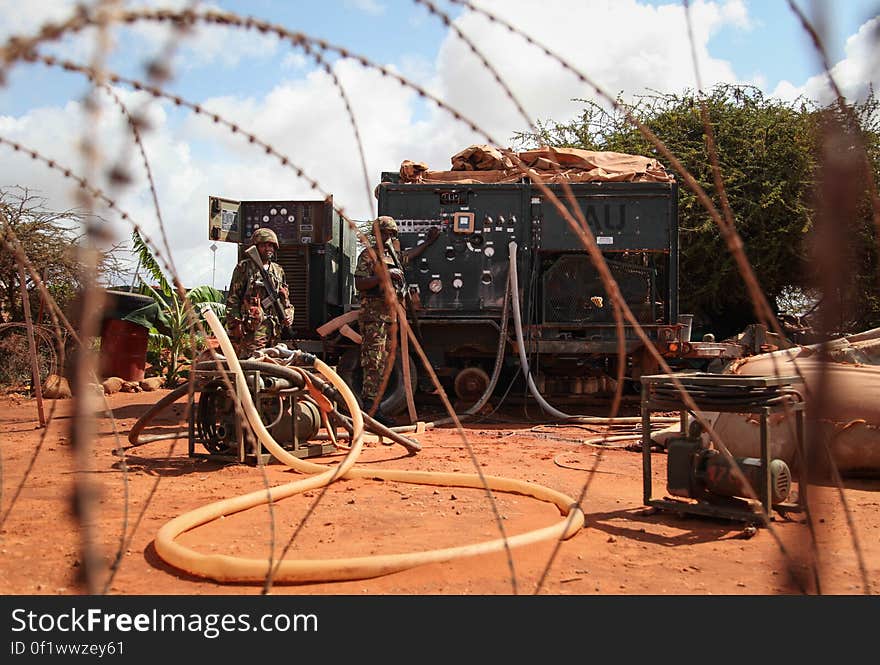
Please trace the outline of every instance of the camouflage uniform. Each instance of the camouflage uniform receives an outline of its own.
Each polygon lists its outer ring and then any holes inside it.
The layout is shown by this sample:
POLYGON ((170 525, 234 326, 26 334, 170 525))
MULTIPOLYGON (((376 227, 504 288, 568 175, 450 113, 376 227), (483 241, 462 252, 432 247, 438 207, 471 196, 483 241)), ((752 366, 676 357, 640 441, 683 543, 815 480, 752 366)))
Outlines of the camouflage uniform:
MULTIPOLYGON (((272 346, 278 342, 284 323, 280 321, 273 305, 263 308, 261 303, 268 293, 263 284, 263 279, 259 269, 250 258, 238 263, 233 271, 226 303, 226 314, 228 334, 239 358, 247 358, 257 349, 272 346)), ((270 262, 267 271, 276 292, 280 296, 285 313, 291 321, 295 310, 281 289, 287 290, 283 268, 275 262, 270 262)))
MULTIPOLYGON (((362 337, 361 348, 362 390, 361 394, 365 407, 369 406, 377 396, 392 344, 390 334, 391 324, 397 319, 397 311, 390 312, 385 297, 385 289, 380 285, 372 289, 360 292, 359 329, 362 337)), ((355 271, 355 277, 370 277, 376 274, 374 262, 368 250, 364 249, 358 256, 355 271)), ((384 261, 388 269, 404 266, 390 240, 385 242, 385 250, 384 261)), ((396 291, 397 302, 402 303, 405 285, 401 285, 396 291)))

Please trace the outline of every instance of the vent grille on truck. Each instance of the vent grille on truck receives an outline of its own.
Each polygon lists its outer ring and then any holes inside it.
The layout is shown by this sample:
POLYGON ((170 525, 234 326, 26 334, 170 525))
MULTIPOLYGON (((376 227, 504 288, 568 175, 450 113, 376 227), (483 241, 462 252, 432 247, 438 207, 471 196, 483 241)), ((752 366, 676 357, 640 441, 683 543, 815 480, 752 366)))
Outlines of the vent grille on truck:
POLYGON ((308 247, 296 246, 282 246, 279 251, 278 262, 284 270, 291 303, 294 307, 294 316, 293 329, 299 335, 304 335, 308 332, 309 326, 308 296, 309 292, 308 265, 308 247))
MULTIPOLYGON (((570 254, 561 256, 543 275, 543 314, 545 323, 590 323, 605 324, 614 322, 613 309, 600 278, 587 254, 570 254), (602 298, 600 306, 590 299, 596 296, 602 298)), ((651 287, 651 269, 624 262, 607 260, 610 269, 625 299, 641 322, 652 322, 650 313, 651 287)))

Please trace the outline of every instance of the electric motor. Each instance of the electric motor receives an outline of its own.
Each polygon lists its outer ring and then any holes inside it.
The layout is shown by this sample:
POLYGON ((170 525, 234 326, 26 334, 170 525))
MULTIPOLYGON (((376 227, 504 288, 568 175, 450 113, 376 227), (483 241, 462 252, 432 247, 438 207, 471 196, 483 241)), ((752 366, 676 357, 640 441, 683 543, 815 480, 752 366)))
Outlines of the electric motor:
MULTIPOLYGON (((736 458, 735 462, 742 475, 734 473, 730 460, 717 449, 707 447, 698 435, 670 439, 667 445, 667 489, 671 495, 700 499, 709 499, 713 496, 734 497, 759 496, 762 480, 762 461, 758 458, 736 458), (749 483, 751 490, 743 484, 742 477, 749 483)), ((769 462, 768 472, 770 480, 771 504, 784 503, 791 493, 792 477, 788 466, 782 459, 774 459, 769 462)))
MULTIPOLYGON (((717 451, 712 450, 714 454, 705 456, 702 474, 702 480, 707 490, 715 494, 725 496, 749 496, 748 490, 732 471, 729 461, 717 451)), ((782 459, 772 459, 769 465, 771 504, 782 503, 789 498, 792 481, 791 473, 787 464, 782 459)), ((736 463, 743 475, 751 486, 754 494, 758 495, 762 480, 762 461, 758 458, 737 458, 736 463)))

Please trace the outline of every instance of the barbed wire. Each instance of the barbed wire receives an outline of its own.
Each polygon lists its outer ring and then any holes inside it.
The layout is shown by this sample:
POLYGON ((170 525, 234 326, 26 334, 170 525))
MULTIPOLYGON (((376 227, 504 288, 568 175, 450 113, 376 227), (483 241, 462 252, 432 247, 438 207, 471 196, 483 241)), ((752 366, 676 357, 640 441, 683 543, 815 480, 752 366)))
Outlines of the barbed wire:
MULTIPOLYGON (((138 130, 143 126, 138 116, 131 116, 107 83, 124 83, 158 98, 168 99, 177 106, 188 108, 197 115, 204 115, 234 134, 240 134, 266 154, 275 157, 283 167, 293 169, 296 174, 329 199, 330 195, 322 189, 319 183, 272 146, 239 126, 179 96, 166 93, 157 85, 144 83, 108 72, 102 61, 100 48, 93 65, 85 66, 39 54, 35 51, 41 43, 56 40, 65 35, 92 26, 107 31, 109 25, 131 23, 141 20, 150 20, 170 23, 183 37, 196 22, 256 30, 264 34, 272 33, 305 50, 331 78, 343 102, 355 135, 368 197, 370 190, 362 139, 349 99, 331 66, 321 54, 327 52, 352 59, 368 69, 373 69, 416 91, 422 97, 431 101, 461 123, 493 144, 501 145, 473 122, 438 98, 396 73, 342 47, 257 19, 221 12, 197 12, 189 7, 184 10, 122 11, 118 2, 99 3, 94 13, 78 6, 75 14, 62 23, 47 23, 33 37, 11 37, 0 50, 0 81, 5 80, 8 70, 19 61, 42 63, 85 74, 96 88, 106 88, 122 108, 135 135, 147 173, 159 225, 165 244, 167 258, 158 250, 145 233, 141 235, 170 272, 178 289, 182 290, 173 262, 159 208, 158 197, 138 130)), ((742 240, 736 230, 733 216, 726 199, 711 135, 707 134, 716 186, 722 194, 722 212, 717 210, 709 197, 693 177, 656 136, 633 116, 627 108, 608 95, 554 52, 540 44, 521 30, 486 11, 463 0, 450 0, 455 4, 459 4, 522 37, 594 89, 598 96, 609 102, 624 114, 670 163, 690 187, 717 225, 749 292, 760 320, 781 335, 781 330, 745 254, 742 240)), ((615 320, 618 326, 618 343, 622 346, 623 339, 622 328, 624 318, 628 321, 664 371, 672 373, 665 360, 654 348, 640 324, 627 305, 601 253, 579 206, 573 206, 574 216, 546 185, 540 175, 527 167, 512 152, 503 150, 514 162, 524 175, 528 175, 558 210, 575 232, 593 261, 614 306, 615 320)), ((118 207, 114 201, 89 184, 89 173, 95 171, 100 158, 95 141, 87 138, 83 143, 86 160, 86 177, 82 177, 20 144, 0 137, 0 142, 26 154, 77 182, 83 201, 102 200, 111 210, 118 207)), ((414 0, 440 19, 462 39, 503 90, 508 99, 534 129, 533 124, 513 93, 488 60, 450 18, 428 0, 414 0)), ((171 69, 163 60, 158 59, 151 64, 151 75, 159 82, 171 79, 171 69)), ((131 183, 127 173, 115 168, 110 173, 112 184, 122 187, 131 183)), ((363 236, 341 206, 333 207, 364 242, 363 236)), ((880 231, 876 191, 872 191, 875 224, 880 231)), ((479 473, 480 470, 460 423, 456 420, 456 425, 464 439, 479 473)), ((121 213, 121 219, 140 232, 139 226, 125 213, 121 213)), ((87 113, 96 113, 97 103, 93 100, 85 104, 87 113)), ((436 376, 431 376, 436 385, 445 401, 445 393, 436 376)), ((424 354, 413 336, 417 354, 424 354)), ((28 266, 36 284, 38 279, 32 267, 28 266)), ((619 396, 618 391, 612 411, 616 412, 619 396)), ((430 362, 423 356, 426 368, 431 372, 430 362)), ((715 433, 722 450, 730 454, 715 433)), ((456 417, 450 404, 446 404, 451 416, 456 417)), ((383 383, 387 383, 390 367, 383 378, 383 383)), ((589 484, 589 478, 583 487, 582 498, 589 484)), ((92 567, 87 567, 87 578, 91 578, 92 567)), ((87 588, 94 588, 94 581, 87 581, 87 588)), ((681 385, 684 400, 690 399, 681 385)), ((570 187, 566 194, 574 202, 570 187)), ((688 406, 696 411, 696 404, 689 402, 688 406)), ((704 108, 704 125, 709 125, 704 108)), ((408 328, 407 322, 403 319, 401 326, 408 328)), ((383 279, 391 285, 386 273, 383 279)), ((862 572, 867 584, 866 569, 862 572)), ((40 284, 41 293, 46 289, 40 284)), ((706 430, 713 434, 711 427, 706 430)))

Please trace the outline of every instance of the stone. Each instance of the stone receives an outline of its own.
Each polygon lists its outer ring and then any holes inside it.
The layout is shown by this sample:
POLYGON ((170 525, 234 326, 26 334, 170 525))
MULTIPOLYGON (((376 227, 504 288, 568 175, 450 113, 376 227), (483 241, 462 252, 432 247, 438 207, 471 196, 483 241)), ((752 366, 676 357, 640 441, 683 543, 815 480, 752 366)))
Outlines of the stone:
POLYGON ((67 378, 53 374, 48 376, 42 387, 42 392, 44 398, 51 399, 66 399, 71 398, 72 394, 67 378))
POLYGON ((109 377, 103 381, 102 385, 104 394, 115 394, 121 390, 124 382, 122 378, 116 377, 109 377))

